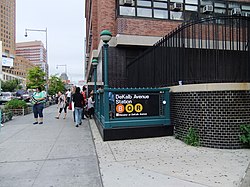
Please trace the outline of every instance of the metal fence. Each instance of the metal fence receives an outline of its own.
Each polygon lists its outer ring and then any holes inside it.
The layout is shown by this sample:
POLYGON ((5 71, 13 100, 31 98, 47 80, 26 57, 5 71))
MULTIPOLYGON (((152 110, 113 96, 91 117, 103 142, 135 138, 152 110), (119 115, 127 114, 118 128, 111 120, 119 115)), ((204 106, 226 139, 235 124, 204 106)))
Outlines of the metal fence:
POLYGON ((128 86, 135 87, 135 86, 148 87, 148 86, 157 87, 177 85, 181 80, 183 84, 202 83, 236 82, 250 82, 250 52, 249 48, 250 42, 250 18, 248 17, 234 16, 236 17, 225 17, 207 18, 182 24, 180 26, 157 42, 152 48, 150 48, 138 57, 127 66, 128 86))

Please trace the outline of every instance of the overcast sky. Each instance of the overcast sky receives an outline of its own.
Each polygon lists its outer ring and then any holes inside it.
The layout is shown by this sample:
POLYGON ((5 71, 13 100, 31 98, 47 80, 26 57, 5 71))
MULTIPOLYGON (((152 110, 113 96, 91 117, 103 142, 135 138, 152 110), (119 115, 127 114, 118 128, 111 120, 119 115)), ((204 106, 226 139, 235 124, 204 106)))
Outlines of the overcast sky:
POLYGON ((85 27, 84 6, 85 1, 83 0, 16 0, 16 42, 20 42, 37 40, 41 40, 45 47, 46 41, 46 36, 45 32, 28 32, 28 37, 24 37, 25 32, 25 28, 32 29, 48 29, 48 56, 49 70, 50 74, 60 74, 66 71, 64 66, 56 68, 57 65, 67 65, 67 72, 70 79, 74 81, 83 80, 84 78, 83 72, 84 48, 85 27))

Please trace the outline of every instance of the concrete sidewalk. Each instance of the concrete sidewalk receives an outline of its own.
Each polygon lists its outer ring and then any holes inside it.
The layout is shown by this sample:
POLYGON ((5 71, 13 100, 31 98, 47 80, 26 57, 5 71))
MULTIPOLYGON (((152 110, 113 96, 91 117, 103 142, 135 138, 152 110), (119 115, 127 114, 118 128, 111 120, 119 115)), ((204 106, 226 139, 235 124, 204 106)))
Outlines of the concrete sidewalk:
POLYGON ((72 111, 69 112, 67 119, 55 119, 57 109, 56 106, 52 106, 45 109, 44 114, 44 125, 33 125, 33 116, 32 114, 20 117, 16 117, 11 121, 5 124, 0 133, 0 186, 3 187, 53 187, 57 186, 62 187, 101 187, 102 185, 95 149, 91 132, 89 126, 89 120, 84 120, 82 125, 78 128, 75 127, 72 118, 72 111))
MULTIPOLYGON (((249 177, 250 172, 248 168, 250 161, 250 149, 228 150, 224 150, 189 146, 178 140, 173 137, 167 137, 103 142, 93 120, 85 120, 81 127, 76 128, 72 120, 72 112, 70 111, 66 120, 61 119, 57 120, 54 118, 57 112, 55 105, 45 109, 45 119, 43 125, 32 125, 33 119, 32 114, 15 118, 11 121, 5 124, 0 133, 0 187, 57 187, 124 187, 191 187, 218 186, 233 187, 240 186, 242 180, 244 176, 249 177), (99 170, 100 165, 101 176, 99 170)), ((242 187, 248 187, 249 180, 245 180, 242 187)))
MULTIPOLYGON (((94 138, 102 175, 104 187, 178 187, 202 187, 206 186, 215 187, 235 187, 241 185, 243 177, 249 175, 249 172, 246 172, 250 161, 250 149, 227 150, 198 147, 189 146, 173 137, 150 138, 146 139, 128 140, 103 142, 93 120, 90 120, 90 124, 94 138)), ((249 186, 249 181, 245 181, 244 187, 249 186)))

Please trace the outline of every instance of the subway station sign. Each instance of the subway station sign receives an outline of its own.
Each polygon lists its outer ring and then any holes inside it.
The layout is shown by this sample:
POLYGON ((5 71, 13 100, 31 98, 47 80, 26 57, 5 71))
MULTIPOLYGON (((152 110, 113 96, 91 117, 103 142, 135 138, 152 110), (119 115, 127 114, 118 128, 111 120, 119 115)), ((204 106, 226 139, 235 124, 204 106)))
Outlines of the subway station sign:
POLYGON ((115 96, 115 116, 116 118, 125 117, 139 117, 148 116, 146 117, 153 116, 159 116, 160 112, 159 106, 160 100, 160 93, 133 93, 125 94, 123 93, 119 94, 117 93, 113 96, 115 96))

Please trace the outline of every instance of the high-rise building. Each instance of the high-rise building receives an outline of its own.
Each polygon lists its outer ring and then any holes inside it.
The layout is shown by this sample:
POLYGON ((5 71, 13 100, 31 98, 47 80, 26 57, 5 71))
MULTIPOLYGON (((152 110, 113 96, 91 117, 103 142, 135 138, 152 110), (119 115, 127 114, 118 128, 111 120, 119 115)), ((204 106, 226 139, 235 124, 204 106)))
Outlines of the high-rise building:
MULTIPOLYGON (((1 0, 0 3, 0 26, 1 24, 0 30, 1 52, 2 65, 0 67, 0 79, 1 79, 5 80, 3 74, 8 73, 13 66, 15 57, 15 41, 16 29, 15 31, 16 25, 16 0, 1 0)), ((7 76, 9 77, 12 75, 10 74, 7 76)))
POLYGON ((39 66, 46 74, 46 78, 48 79, 48 72, 47 55, 46 50, 42 42, 40 41, 31 41, 29 42, 22 42, 16 43, 16 54, 17 56, 21 56, 27 59, 35 65, 39 66))
POLYGON ((1 0, 0 3, 0 17, 1 15, 0 21, 1 27, 0 34, 0 38, 2 42, 2 52, 4 57, 6 57, 14 59, 15 57, 15 39, 16 29, 15 31, 16 25, 16 0, 1 0))
POLYGON ((86 49, 86 71, 85 79, 93 82, 93 69, 91 62, 93 58, 98 58, 97 75, 97 82, 103 81, 103 67, 102 42, 100 39, 100 34, 102 30, 109 30, 112 34, 112 38, 109 44, 109 85, 112 87, 121 87, 126 86, 127 77, 126 66, 146 49, 150 47, 181 24, 190 21, 208 17, 231 15, 235 15, 250 16, 250 0, 179 0, 94 0, 86 0, 85 8, 86 28, 86 38, 85 43, 86 49))

